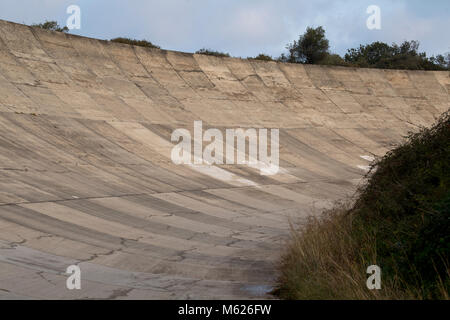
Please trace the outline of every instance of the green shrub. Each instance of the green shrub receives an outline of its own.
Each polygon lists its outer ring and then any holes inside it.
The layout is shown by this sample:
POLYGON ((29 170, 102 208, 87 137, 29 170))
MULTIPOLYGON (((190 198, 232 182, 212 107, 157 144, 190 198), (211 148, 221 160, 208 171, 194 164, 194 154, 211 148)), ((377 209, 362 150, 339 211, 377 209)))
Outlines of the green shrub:
POLYGON ((146 40, 139 40, 127 38, 118 37, 110 40, 112 42, 121 43, 138 46, 151 48, 155 48, 160 49, 160 47, 146 40))
POLYGON ((393 150, 377 162, 366 186, 363 190, 353 209, 355 222, 374 231, 376 235, 375 243, 380 264, 388 277, 393 276, 394 272, 401 274, 406 285, 413 286, 417 285, 421 287, 423 296, 433 296, 436 292, 435 284, 439 278, 446 278, 448 270, 448 255, 450 251, 450 174, 450 113, 446 113, 434 127, 409 136, 408 142, 393 150))
POLYGON ((273 61, 274 59, 269 55, 264 54, 260 54, 254 57, 249 57, 246 59, 252 60, 256 60, 269 61, 273 61))
POLYGON ((43 23, 38 24, 34 24, 30 25, 33 27, 37 27, 48 30, 60 32, 68 32, 69 30, 69 28, 67 26, 61 27, 59 25, 56 21, 46 21, 43 23))
POLYGON ((344 59, 337 54, 327 54, 323 59, 317 62, 317 64, 322 65, 342 66, 349 66, 351 65, 344 60, 344 59))
POLYGON ((216 51, 209 49, 204 48, 194 52, 197 54, 201 54, 214 56, 219 57, 229 57, 231 56, 227 53, 216 51))
POLYGON ((449 56, 445 57, 442 54, 435 57, 427 58, 426 53, 418 51, 419 47, 419 41, 404 41, 400 46, 394 43, 391 45, 378 41, 372 43, 367 45, 360 45, 359 48, 355 48, 349 49, 345 55, 345 61, 357 67, 366 67, 390 69, 428 70, 447 70, 450 62, 449 56))

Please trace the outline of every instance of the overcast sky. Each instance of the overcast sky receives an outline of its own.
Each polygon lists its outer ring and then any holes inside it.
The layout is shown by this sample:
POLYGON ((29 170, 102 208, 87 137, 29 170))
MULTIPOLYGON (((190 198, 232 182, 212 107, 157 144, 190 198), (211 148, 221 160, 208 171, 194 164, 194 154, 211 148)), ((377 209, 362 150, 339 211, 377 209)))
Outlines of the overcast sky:
POLYGON ((368 0, 343 0, 339 1, 321 0, 179 0, 67 0, 0 0, 0 19, 28 24, 52 20, 57 20, 61 25, 65 25, 68 15, 65 11, 70 4, 77 4, 81 10, 81 29, 70 31, 75 34, 104 39, 121 36, 149 40, 165 49, 192 52, 204 47, 227 52, 234 56, 253 56, 262 53, 278 56, 285 51, 285 45, 295 39, 304 32, 307 26, 324 26, 332 51, 343 55, 347 49, 378 40, 389 43, 407 40, 420 40, 420 50, 432 55, 450 51, 450 0, 368 0), (366 12, 368 5, 378 5, 381 10, 381 30, 369 30, 366 26, 366 21, 369 16, 366 12))

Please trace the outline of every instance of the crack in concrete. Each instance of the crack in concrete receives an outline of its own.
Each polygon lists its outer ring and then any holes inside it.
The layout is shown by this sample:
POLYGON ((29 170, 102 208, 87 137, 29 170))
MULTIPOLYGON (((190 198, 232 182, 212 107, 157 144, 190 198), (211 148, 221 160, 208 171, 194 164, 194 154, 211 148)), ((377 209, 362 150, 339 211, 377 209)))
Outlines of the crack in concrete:
POLYGON ((37 271, 36 274, 41 278, 47 282, 54 286, 57 286, 57 284, 53 283, 51 280, 47 279, 44 275, 44 271, 37 271))

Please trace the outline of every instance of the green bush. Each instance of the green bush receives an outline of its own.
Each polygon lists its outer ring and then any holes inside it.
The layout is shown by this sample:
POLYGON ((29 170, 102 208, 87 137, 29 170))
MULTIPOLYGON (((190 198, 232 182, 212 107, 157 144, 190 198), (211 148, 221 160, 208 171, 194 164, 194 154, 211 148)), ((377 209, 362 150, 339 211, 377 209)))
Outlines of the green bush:
MULTIPOLYGON (((355 223, 374 232, 379 264, 383 266, 384 273, 388 278, 400 273, 405 285, 420 287, 424 296, 430 297, 436 294, 436 284, 439 279, 448 279, 448 259, 450 250, 450 117, 448 111, 434 127, 409 136, 408 142, 393 150, 375 164, 367 185, 363 190, 352 211, 355 223)), ((354 237, 359 235, 355 232, 354 237)))
POLYGON ((128 44, 131 45, 139 46, 143 47, 154 48, 160 49, 160 47, 146 40, 139 40, 127 38, 119 37, 110 40, 111 42, 128 44))
POLYGON ((231 56, 227 53, 216 51, 209 49, 204 48, 194 52, 197 54, 209 55, 219 57, 229 57, 231 56))
POLYGON ((38 24, 34 24, 30 25, 33 27, 37 27, 48 30, 60 32, 68 32, 69 30, 69 28, 67 26, 61 27, 59 25, 56 21, 46 21, 43 23, 38 24))
POLYGON ((260 54, 254 57, 249 57, 246 59, 253 60, 270 61, 271 61, 275 60, 269 55, 264 54, 260 54))
POLYGON ((322 65, 342 66, 349 66, 351 65, 344 60, 344 59, 337 54, 327 54, 323 59, 317 62, 317 64, 322 65))
POLYGON ((345 61, 357 67, 366 67, 390 69, 428 70, 444 70, 448 68, 450 62, 448 56, 439 55, 435 57, 427 58, 425 53, 418 51, 419 45, 419 41, 405 41, 400 45, 395 44, 389 45, 385 43, 377 41, 367 45, 362 45, 358 48, 349 49, 345 55, 345 61))

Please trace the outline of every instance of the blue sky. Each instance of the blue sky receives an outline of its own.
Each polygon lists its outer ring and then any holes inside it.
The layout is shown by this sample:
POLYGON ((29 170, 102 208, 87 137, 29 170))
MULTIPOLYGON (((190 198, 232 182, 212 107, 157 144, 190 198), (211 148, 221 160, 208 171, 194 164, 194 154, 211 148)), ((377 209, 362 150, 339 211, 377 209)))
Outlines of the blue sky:
POLYGON ((72 33, 96 38, 107 39, 120 36, 149 40, 165 49, 192 52, 204 47, 227 52, 234 56, 252 56, 262 53, 278 56, 285 51, 285 45, 295 39, 304 32, 307 26, 324 26, 332 51, 344 55, 346 49, 379 40, 389 43, 407 40, 420 40, 420 50, 432 55, 450 51, 450 0, 444 0, 346 0, 335 1, 325 0, 271 0, 167 0, 161 1, 145 0, 0 0, 0 19, 28 24, 50 20, 56 20, 63 26, 68 16, 65 9, 73 3, 81 8, 81 30, 72 30, 72 33), (381 10, 381 30, 369 30, 366 26, 367 15, 366 8, 370 5, 378 5, 381 10))

